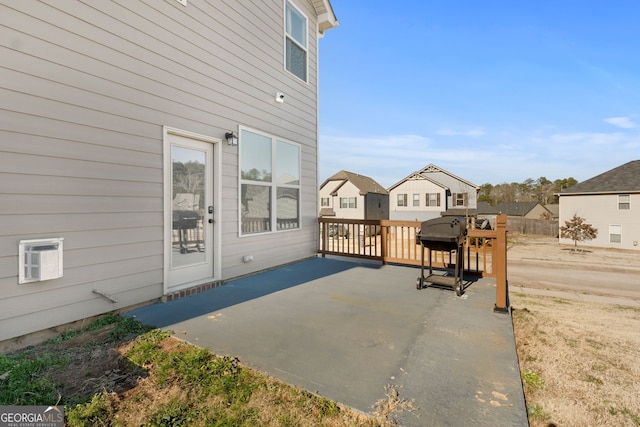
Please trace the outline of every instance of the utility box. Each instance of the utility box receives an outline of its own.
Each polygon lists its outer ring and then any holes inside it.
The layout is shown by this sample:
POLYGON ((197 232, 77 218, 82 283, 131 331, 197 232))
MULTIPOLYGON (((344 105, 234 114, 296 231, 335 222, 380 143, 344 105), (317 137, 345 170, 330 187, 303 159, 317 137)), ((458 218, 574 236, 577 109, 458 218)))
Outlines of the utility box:
POLYGON ((19 284, 56 279, 63 276, 63 238, 53 238, 49 239, 45 239, 23 240, 19 242, 19 284))

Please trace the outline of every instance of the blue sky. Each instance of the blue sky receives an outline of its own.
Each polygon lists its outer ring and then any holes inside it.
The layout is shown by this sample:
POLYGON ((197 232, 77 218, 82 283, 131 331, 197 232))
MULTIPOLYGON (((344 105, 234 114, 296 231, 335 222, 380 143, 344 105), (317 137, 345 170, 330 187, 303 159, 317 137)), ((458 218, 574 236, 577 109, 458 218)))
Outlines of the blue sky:
POLYGON ((367 0, 330 0, 341 26, 326 33, 320 44, 320 182, 342 169, 372 177, 387 188, 430 162, 478 185, 518 182, 543 176, 551 180, 573 177, 580 182, 631 160, 640 159, 640 3, 636 0, 541 0, 529 1, 497 0, 417 0, 395 1, 367 0))

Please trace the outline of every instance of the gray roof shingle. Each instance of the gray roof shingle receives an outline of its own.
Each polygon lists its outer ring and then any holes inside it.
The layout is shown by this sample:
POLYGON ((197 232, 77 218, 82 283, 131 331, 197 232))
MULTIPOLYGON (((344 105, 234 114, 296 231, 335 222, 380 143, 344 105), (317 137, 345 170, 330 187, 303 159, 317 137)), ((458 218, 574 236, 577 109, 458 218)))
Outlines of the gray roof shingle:
POLYGON ((387 190, 374 180, 372 178, 343 170, 330 177, 319 187, 322 188, 330 181, 349 181, 359 189, 362 196, 368 193, 388 194, 387 190))
POLYGON ((594 193, 631 193, 640 192, 640 160, 634 160, 617 167, 573 186, 560 192, 559 195, 583 194, 594 193))

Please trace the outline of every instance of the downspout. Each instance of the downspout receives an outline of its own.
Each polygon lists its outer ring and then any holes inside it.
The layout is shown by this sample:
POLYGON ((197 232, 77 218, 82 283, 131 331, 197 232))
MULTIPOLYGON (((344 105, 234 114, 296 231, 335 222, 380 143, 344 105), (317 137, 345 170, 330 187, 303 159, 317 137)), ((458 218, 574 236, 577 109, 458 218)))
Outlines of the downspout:
MULTIPOLYGON (((316 94, 316 157, 317 161, 316 164, 316 180, 315 184, 316 190, 315 204, 316 210, 316 216, 319 217, 319 185, 318 187, 319 179, 320 148, 319 131, 319 122, 320 104, 319 100, 320 94, 320 68, 319 45, 319 40, 321 37, 320 29, 318 19, 316 22, 316 94)), ((316 218, 315 238, 316 238, 316 248, 320 248, 320 228, 316 218)))

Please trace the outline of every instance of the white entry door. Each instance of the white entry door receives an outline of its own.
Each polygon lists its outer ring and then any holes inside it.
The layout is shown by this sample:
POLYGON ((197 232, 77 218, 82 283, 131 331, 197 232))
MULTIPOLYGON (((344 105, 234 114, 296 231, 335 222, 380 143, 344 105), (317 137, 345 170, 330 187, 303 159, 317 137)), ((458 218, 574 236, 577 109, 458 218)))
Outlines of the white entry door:
POLYGON ((165 292, 170 292, 196 284, 205 282, 214 278, 214 239, 216 208, 214 204, 214 143, 208 141, 174 133, 166 132, 165 137, 165 155, 171 158, 165 158, 165 193, 166 197, 165 208, 168 214, 165 221, 165 292))

